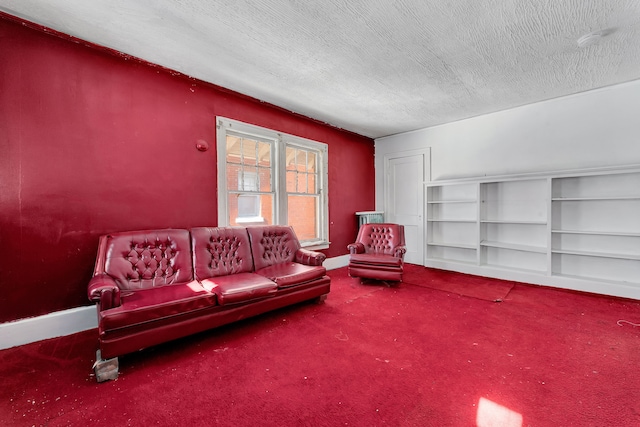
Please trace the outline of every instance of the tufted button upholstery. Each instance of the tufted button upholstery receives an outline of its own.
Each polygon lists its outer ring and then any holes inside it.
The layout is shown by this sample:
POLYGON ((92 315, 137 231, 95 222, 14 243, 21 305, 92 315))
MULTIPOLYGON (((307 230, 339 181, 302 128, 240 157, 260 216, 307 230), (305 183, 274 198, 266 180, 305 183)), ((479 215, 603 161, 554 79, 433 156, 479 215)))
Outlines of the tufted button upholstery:
POLYGON ((289 305, 326 295, 330 290, 330 281, 322 264, 326 256, 318 252, 302 250, 291 227, 281 226, 270 226, 256 229, 251 237, 245 227, 201 227, 190 230, 154 230, 125 232, 101 236, 94 272, 87 289, 88 298, 98 304, 98 330, 101 358, 107 359, 289 305), (252 246, 261 265, 266 266, 265 274, 258 274, 254 266, 252 246))
POLYGON ((393 250, 400 242, 398 228, 393 224, 367 224, 363 233, 359 236, 358 240, 364 247, 364 252, 367 253, 393 255, 393 250))
POLYGON ((354 277, 368 278, 381 280, 402 281, 403 259, 406 251, 403 226, 398 224, 384 223, 371 223, 362 225, 355 243, 349 244, 348 248, 350 253, 349 274, 354 277))
POLYGON ((249 238, 245 227, 198 227, 191 229, 193 252, 193 259, 195 270, 195 276, 197 280, 203 280, 208 278, 248 272, 253 272, 253 263, 249 238))
POLYGON ((146 289, 161 286, 188 282, 193 280, 193 270, 191 262, 191 250, 188 230, 167 229, 163 230, 116 233, 105 236, 106 240, 101 247, 105 252, 104 272, 113 278, 120 289, 125 290, 146 289))
POLYGON ((298 240, 292 227, 280 225, 270 225, 266 226, 259 226, 247 227, 251 243, 255 270, 259 270, 277 264, 286 263, 295 261, 297 251, 301 248, 298 240))

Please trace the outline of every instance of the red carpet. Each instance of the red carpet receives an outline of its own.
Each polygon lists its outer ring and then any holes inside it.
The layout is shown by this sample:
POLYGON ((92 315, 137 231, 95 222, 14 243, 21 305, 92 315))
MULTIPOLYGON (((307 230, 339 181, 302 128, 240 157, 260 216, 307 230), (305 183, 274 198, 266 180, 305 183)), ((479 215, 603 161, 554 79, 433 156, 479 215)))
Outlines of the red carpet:
POLYGON ((411 264, 405 264, 405 273, 403 276, 404 283, 427 287, 461 295, 495 302, 504 300, 513 287, 516 282, 488 278, 464 274, 443 270, 433 269, 411 264))
POLYGON ((91 375, 96 333, 92 331, 0 351, 0 424, 8 426, 162 425, 279 426, 640 426, 640 328, 617 320, 640 322, 640 302, 516 284, 501 304, 410 284, 394 287, 362 285, 341 269, 332 271, 332 292, 324 305, 302 304, 121 358, 120 379, 98 385, 91 375))

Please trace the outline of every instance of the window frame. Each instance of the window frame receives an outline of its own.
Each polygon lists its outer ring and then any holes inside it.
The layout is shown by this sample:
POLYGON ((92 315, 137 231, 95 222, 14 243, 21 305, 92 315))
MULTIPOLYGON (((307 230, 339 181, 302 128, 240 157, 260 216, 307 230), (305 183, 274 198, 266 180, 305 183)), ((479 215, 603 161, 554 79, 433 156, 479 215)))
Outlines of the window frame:
POLYGON ((229 225, 229 219, 227 177, 227 146, 226 139, 228 134, 239 135, 267 142, 272 143, 271 165, 274 202, 273 223, 283 225, 287 224, 288 208, 288 193, 286 183, 286 147, 299 148, 317 153, 318 191, 317 196, 319 200, 316 214, 318 219, 316 225, 319 238, 300 242, 302 246, 308 249, 325 249, 329 247, 328 183, 328 144, 284 133, 258 126, 223 117, 216 117, 217 132, 218 180, 218 225, 223 226, 229 225))

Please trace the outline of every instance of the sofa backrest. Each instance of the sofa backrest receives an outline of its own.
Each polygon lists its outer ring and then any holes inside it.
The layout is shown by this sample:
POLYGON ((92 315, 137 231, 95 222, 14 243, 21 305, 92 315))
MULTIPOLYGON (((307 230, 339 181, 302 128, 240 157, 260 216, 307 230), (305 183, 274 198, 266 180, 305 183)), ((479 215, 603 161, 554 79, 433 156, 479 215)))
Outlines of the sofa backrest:
POLYGON ((213 277, 253 271, 253 262, 249 237, 244 227, 198 227, 191 230, 195 276, 198 281, 213 277))
POLYGON ((125 290, 146 289, 154 287, 188 282, 193 280, 193 272, 191 256, 191 247, 188 230, 178 229, 166 229, 115 233, 102 236, 99 249, 98 260, 104 260, 104 266, 96 265, 97 272, 103 272, 109 274, 116 282, 120 289, 125 290))
POLYGON ((368 223, 362 225, 359 231, 356 241, 363 244, 366 253, 393 255, 395 247, 405 245, 404 229, 403 225, 391 223, 368 223))
POLYGON ((294 261, 297 250, 301 247, 297 237, 292 227, 279 225, 269 225, 265 226, 249 226, 247 229, 251 242, 251 246, 255 269, 258 270, 276 264, 294 261))

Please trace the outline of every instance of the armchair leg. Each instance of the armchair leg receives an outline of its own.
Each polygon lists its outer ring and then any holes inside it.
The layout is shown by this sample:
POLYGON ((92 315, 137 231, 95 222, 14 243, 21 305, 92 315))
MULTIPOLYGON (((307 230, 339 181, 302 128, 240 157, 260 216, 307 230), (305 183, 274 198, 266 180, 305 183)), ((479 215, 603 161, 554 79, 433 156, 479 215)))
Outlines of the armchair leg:
POLYGON ((319 296, 314 299, 314 302, 317 304, 323 304, 324 302, 327 298, 328 294, 324 294, 320 296, 319 296))
POLYGON ((363 284, 382 284, 388 287, 395 287, 399 286, 402 281, 394 281, 378 279, 364 278, 360 278, 360 283, 363 284))
POLYGON ((110 380, 115 380, 118 378, 119 370, 119 363, 117 357, 109 359, 103 360, 99 348, 96 352, 96 360, 93 367, 97 382, 102 382, 110 380))

